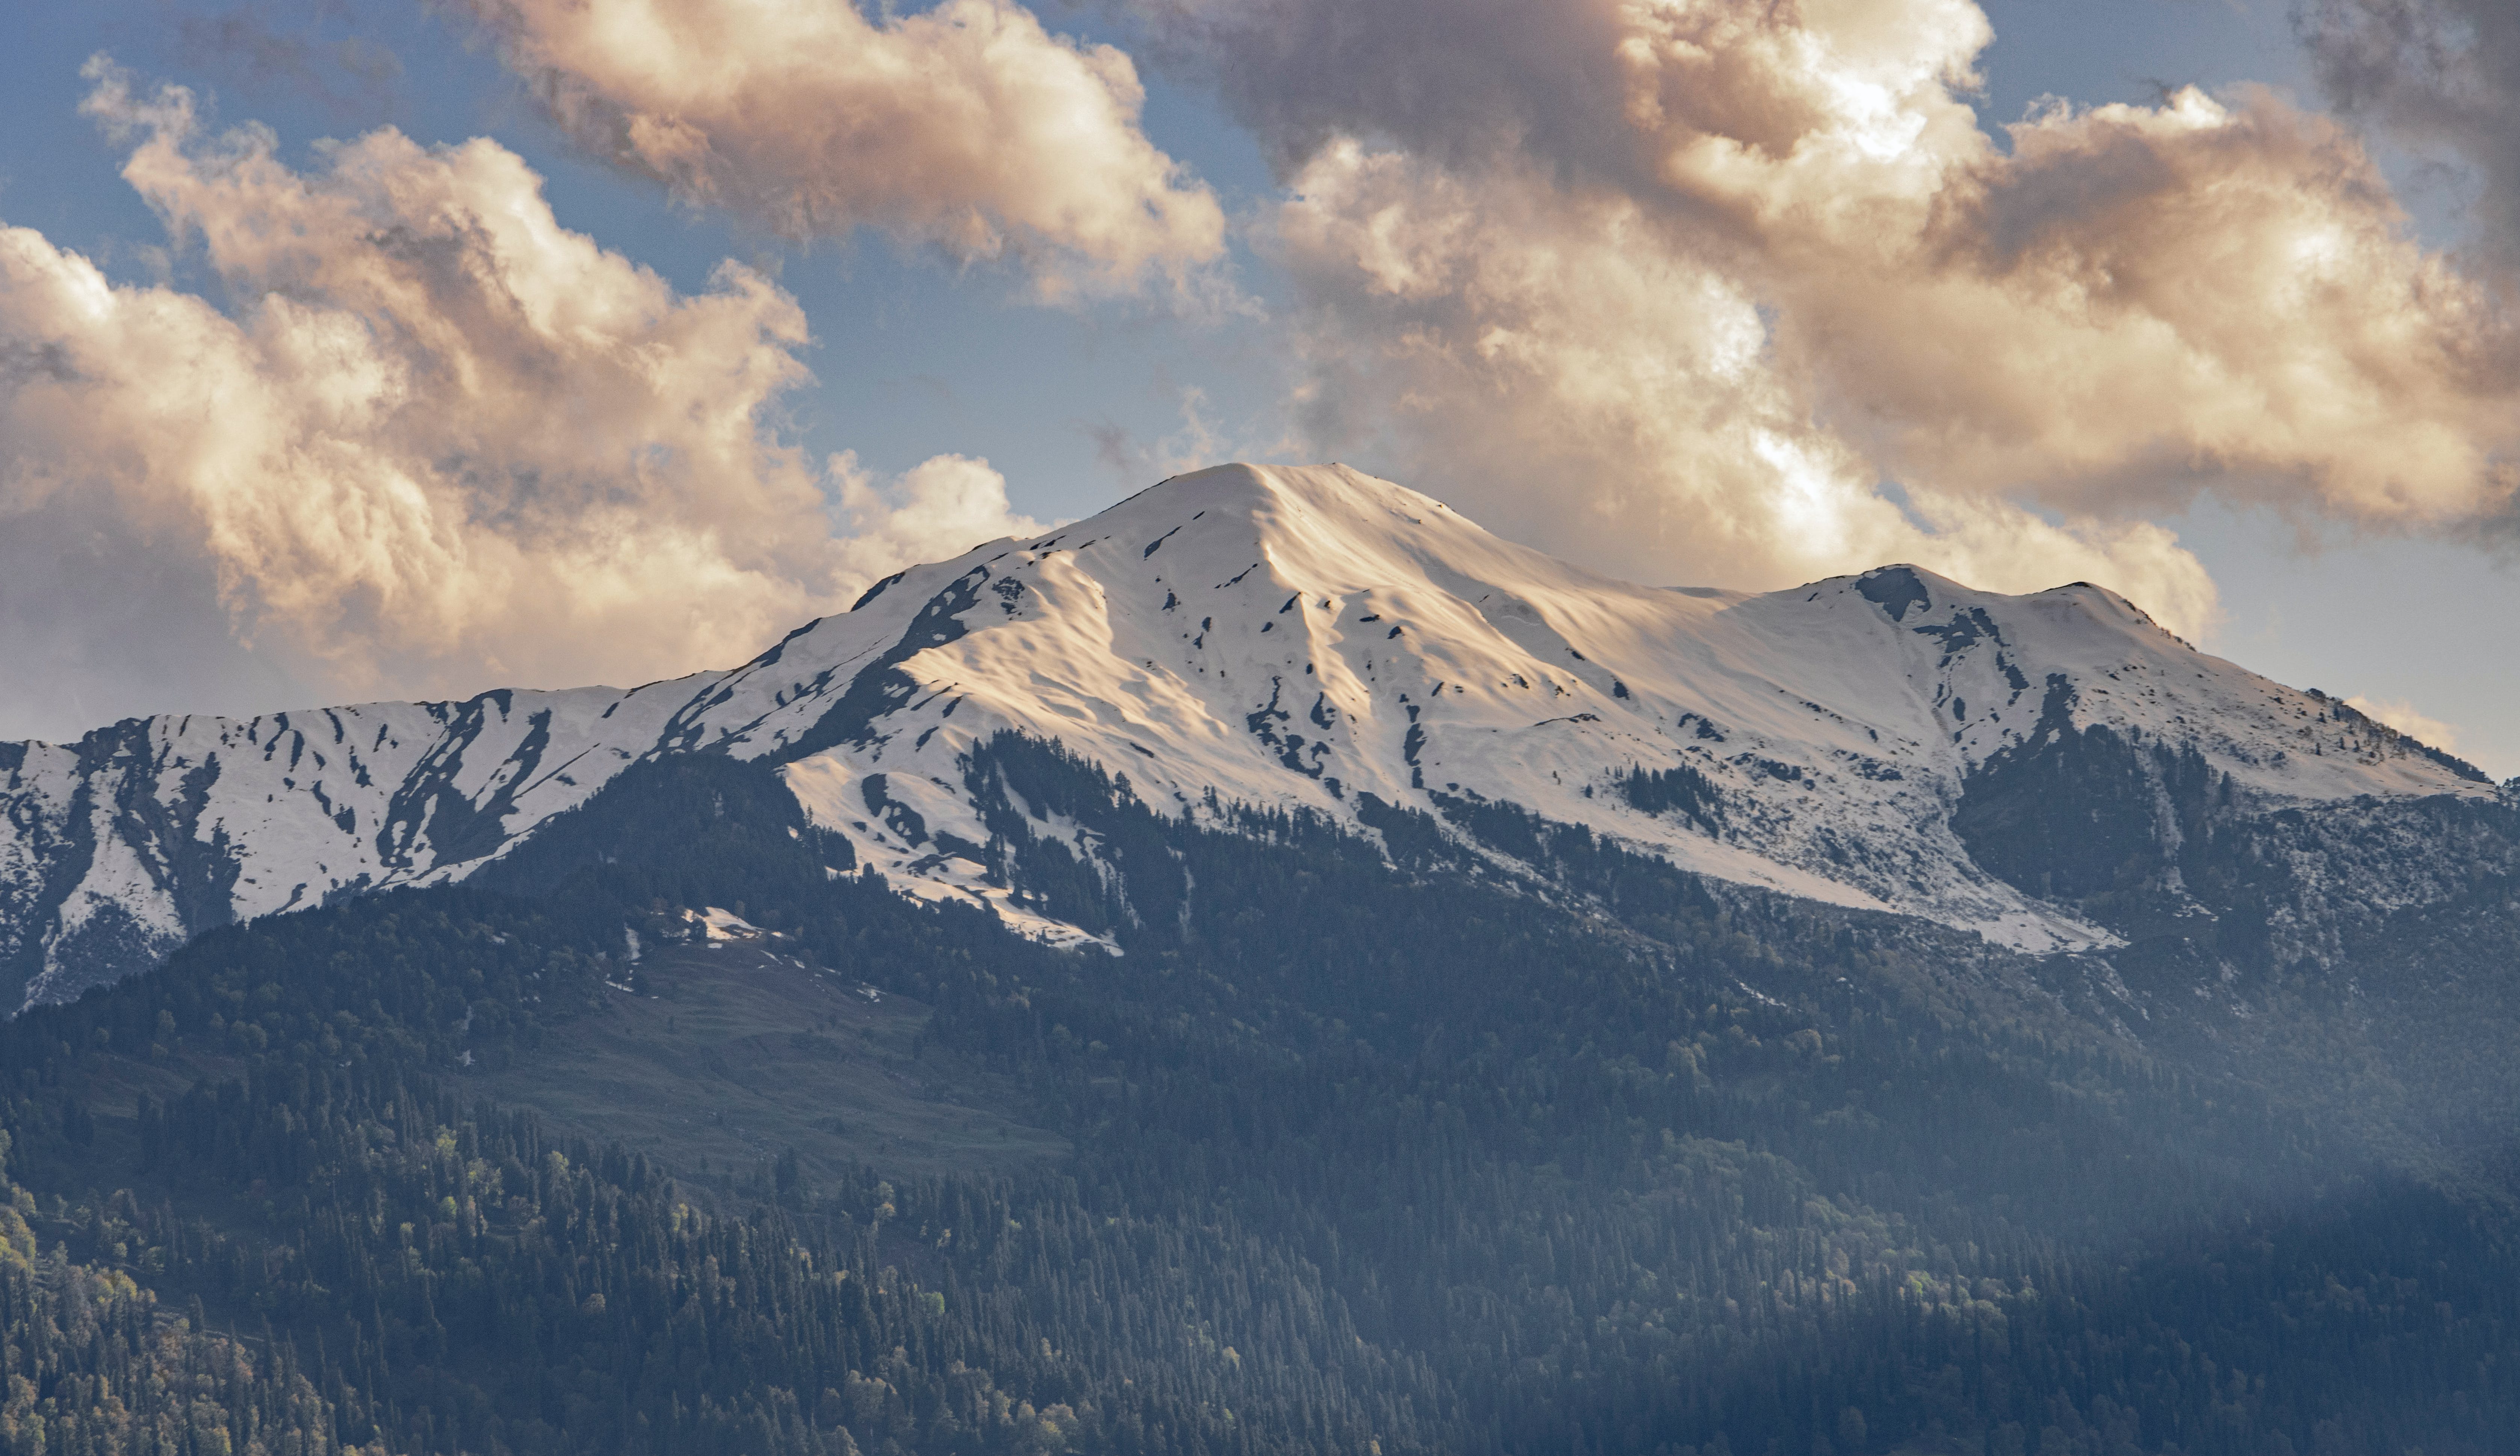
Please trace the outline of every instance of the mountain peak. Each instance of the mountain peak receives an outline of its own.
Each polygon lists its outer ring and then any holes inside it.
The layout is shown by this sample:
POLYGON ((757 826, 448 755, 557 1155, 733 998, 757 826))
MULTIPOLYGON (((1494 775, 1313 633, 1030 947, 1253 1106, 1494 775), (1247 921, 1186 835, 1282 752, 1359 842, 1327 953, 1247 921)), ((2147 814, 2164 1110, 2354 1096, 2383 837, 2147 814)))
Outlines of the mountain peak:
MULTIPOLYGON (((1231 465, 1178 477, 1031 543, 997 543, 922 571, 866 630, 905 647, 880 712, 839 736, 806 736, 819 709, 794 661, 736 694, 769 689, 774 710, 732 730, 747 744, 775 741, 810 809, 880 867, 986 896, 936 845, 980 835, 957 769, 975 743, 1004 728, 1050 738, 1119 770, 1164 813, 1198 817, 1215 799, 1308 809, 1355 821, 1365 801, 1425 805, 1445 796, 1509 800, 1711 874, 1845 904, 1918 913, 2032 948, 2098 944, 2108 935, 1978 867, 1950 822, 1972 775, 2063 729, 2191 748, 2256 803, 2475 791, 2436 760, 2175 640, 2120 596, 2082 583, 2021 597, 1980 592, 1909 563, 1766 595, 1648 589, 1598 576, 1497 537, 1424 495, 1346 468, 1231 465), (1638 773, 1686 774, 1705 786, 1703 814, 1642 809, 1618 786, 1638 773), (870 811, 867 779, 879 774, 887 818, 870 811)), ((805 660, 856 660, 867 648, 852 637, 805 660)))
POLYGON ((1771 594, 1646 588, 1600 576, 1495 536, 1427 495, 1343 467, 1234 463, 1170 478, 1084 521, 908 569, 738 668, 619 691, 496 692, 462 703, 371 705, 237 721, 174 716, 122 726, 107 751, 21 744, 0 755, 0 961, 46 998, 123 972, 209 926, 389 885, 460 879, 641 759, 712 752, 775 763, 810 815, 908 894, 982 904, 1051 940, 1082 933, 1026 920, 978 852, 990 838, 967 776, 974 746, 1005 730, 1055 740, 1128 776, 1148 805, 1176 817, 1212 820, 1230 803, 1314 811, 1363 828, 1371 808, 1509 801, 1704 875, 1850 906, 1923 916, 2033 950, 2104 944, 2110 935, 2014 869, 1990 870, 1961 837, 1972 796, 2077 743, 2109 754, 2130 786, 2156 782, 2163 755, 2202 767, 2226 802, 2263 807, 2494 792, 2470 771, 2350 711, 2194 651, 2115 594, 2082 583, 2021 597, 1982 592, 1904 562, 1771 594))

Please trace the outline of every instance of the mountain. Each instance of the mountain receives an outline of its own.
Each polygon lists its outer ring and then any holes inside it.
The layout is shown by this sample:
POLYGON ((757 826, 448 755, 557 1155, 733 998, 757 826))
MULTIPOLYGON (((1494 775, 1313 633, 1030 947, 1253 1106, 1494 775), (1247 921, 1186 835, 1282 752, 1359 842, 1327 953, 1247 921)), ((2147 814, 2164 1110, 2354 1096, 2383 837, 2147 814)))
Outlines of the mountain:
MULTIPOLYGON (((205 929, 380 889, 463 880, 635 763, 693 753, 776 763, 807 812, 908 894, 972 900, 1054 943, 1093 938, 1021 905, 992 866, 980 790, 965 780, 971 747, 1005 729, 1055 740, 1117 772, 1166 816, 1223 823, 1229 804, 1305 809, 1362 825, 1381 807, 1508 802, 1711 878, 1834 905, 1915 916, 2033 953, 2107 949, 2167 921, 2214 919, 2186 880, 2182 852, 2211 824, 2408 805, 2498 805, 2486 775, 2317 692, 2287 688, 2193 649, 2114 593, 2083 583, 2021 597, 1982 593, 1905 564, 1765 595, 1617 583, 1496 538, 1427 496, 1346 469, 1225 466, 1172 479, 1046 538, 994 542, 885 580, 847 613, 810 623, 743 666, 623 690, 494 691, 460 703, 373 704, 231 720, 175 714, 102 728, 74 745, 0 744, 0 970, 29 1005, 130 975, 205 929)), ((2343 894, 2390 909, 2446 898, 2460 876, 2417 858, 2343 894)), ((1043 833, 1073 834, 1024 807, 1043 833)))
POLYGON ((0 1039, 0 1451, 892 1456, 1106 1451, 1131 1456, 2500 1456, 2520 1423, 2520 796, 2333 701, 2200 654, 2096 587, 2002 597, 1899 565, 1762 596, 1617 584, 1497 540, 1424 497, 1345 471, 1226 468, 1174 479, 1075 527, 912 569, 738 669, 640 687, 116 726, 75 746, 9 749, 9 926, 27 999, 0 1039))

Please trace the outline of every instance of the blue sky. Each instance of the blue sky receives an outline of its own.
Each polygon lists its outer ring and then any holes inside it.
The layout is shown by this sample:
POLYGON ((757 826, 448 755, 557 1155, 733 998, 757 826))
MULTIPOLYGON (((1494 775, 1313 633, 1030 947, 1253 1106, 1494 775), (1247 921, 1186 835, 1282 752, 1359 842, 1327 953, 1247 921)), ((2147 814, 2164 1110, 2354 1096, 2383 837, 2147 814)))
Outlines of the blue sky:
MULTIPOLYGON (((558 224, 660 276, 685 299, 707 294, 723 259, 749 265, 794 301, 812 335, 792 350, 813 377, 765 405, 758 426, 837 490, 821 463, 842 451, 896 500, 924 461, 980 458, 1003 478, 1008 511, 1042 520, 1089 513, 1175 465, 1218 458, 1303 460, 1331 447, 1355 464, 1446 497, 1503 531, 1623 575, 1738 578, 1726 584, 1775 588, 1806 558, 1786 552, 1623 552, 1619 492, 1585 501, 1602 524, 1550 535, 1555 485, 1479 483, 1410 421, 1408 401, 1464 375, 1435 371, 1373 387, 1331 427, 1307 403, 1347 376, 1391 292, 1325 280, 1324 248, 1305 249, 1284 209, 1317 139, 1235 78, 1252 40, 1178 26, 1129 6, 1035 8, 1050 32, 1129 51, 1147 87, 1142 133, 1227 219, 1220 246, 1196 261, 1200 300, 1157 280, 1045 303, 1025 260, 973 257, 873 228, 798 240, 599 156, 519 74, 515 46, 456 7, 325 0, 237 4, 114 0, 31 11, 0 62, 0 221, 93 261, 117 285, 181 290, 242 317, 251 292, 198 245, 180 245, 120 171, 136 143, 83 112, 89 57, 109 54, 144 94, 164 82, 190 88, 207 110, 201 136, 249 120, 271 128, 278 161, 303 176, 323 170, 323 143, 392 127, 428 148, 486 136, 537 173, 558 224)), ((2074 491, 1989 486, 2027 530, 2078 520, 2167 526, 2218 594, 2219 606, 2184 623, 2205 646, 2281 680, 2408 709, 2447 728, 2459 750, 2501 777, 2520 772, 2520 592, 2493 505, 2423 520, 2266 480, 2275 466, 2237 466, 2167 492, 2088 483, 2132 478, 2141 459, 2080 470, 2074 491)), ((478 689, 505 672, 562 682, 576 662, 566 644, 529 652, 488 628, 409 640, 338 603, 292 634, 286 595, 237 575, 257 569, 222 555, 194 573, 221 582, 218 610, 169 587, 167 640, 226 640, 186 652, 205 667, 121 670, 94 634, 0 659, 23 705, 0 728, 65 737, 106 715, 183 708, 236 711, 352 690, 397 695, 478 689), (317 637, 382 633, 375 670, 353 671, 317 637)), ((1982 92, 1964 98, 1991 132, 2050 99, 2153 108, 2186 84, 2227 102, 2258 82, 2312 115, 2331 109, 2293 8, 2273 0, 2134 0, 2109 6, 1993 0, 1982 92)), ((2476 184, 2457 150, 2351 117, 2429 249, 2469 247, 2476 184)), ((1427 170, 1443 157, 1445 113, 1341 101, 1336 125, 1427 170)), ((1869 458, 1895 503, 1938 486, 1930 454, 1885 445, 1869 458)), ((195 569, 172 516, 124 523, 158 552, 133 567, 170 582, 195 569)), ((34 636, 81 600, 37 602, 0 579, 0 621, 34 636)), ((1810 396, 1856 417, 1890 410, 1854 381, 1822 379, 1810 396)), ((1708 499, 1656 500, 1656 530, 1686 534, 1708 499)), ((1506 173, 1490 158, 1441 162, 1466 188, 1506 173)), ((1620 463, 1590 443, 1544 458, 1615 472, 1620 463)), ((1952 529, 1904 505, 1928 546, 1952 529)), ((136 607, 115 631, 148 635, 153 618, 136 607)), ((2017 452, 1980 470, 2037 472, 2017 452)), ((833 590, 846 571, 824 564, 812 590, 833 590)), ((2130 563, 2121 590, 2164 577, 2130 563)), ((626 667, 589 648, 588 674, 626 667)), ((2032 552, 2017 567, 2033 582, 2048 557, 2032 552)), ((1453 328, 1429 313, 1388 327, 1453 328)), ((2001 540, 1958 560, 2000 560, 2001 540)), ((1861 422, 1837 432, 1870 450, 1861 422)))

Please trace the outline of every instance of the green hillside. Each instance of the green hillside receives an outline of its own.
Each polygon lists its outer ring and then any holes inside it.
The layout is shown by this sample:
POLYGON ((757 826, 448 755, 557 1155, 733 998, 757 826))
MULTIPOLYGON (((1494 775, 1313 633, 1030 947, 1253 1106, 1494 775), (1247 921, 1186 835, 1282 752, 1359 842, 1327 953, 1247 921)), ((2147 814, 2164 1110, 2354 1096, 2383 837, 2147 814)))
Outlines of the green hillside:
MULTIPOLYGON (((1114 935, 1123 955, 1059 953, 1009 936, 980 910, 920 906, 836 860, 766 770, 708 758, 634 770, 467 888, 386 895, 208 934, 152 974, 20 1018, 0 1034, 16 1213, 0 1214, 9 1390, 0 1447, 14 1451, 745 1452, 1824 1453, 2494 1453, 2520 1425, 2520 1254, 2494 1149, 2419 1158, 2395 1129, 2341 1125, 2289 1083, 2113 1030, 2069 963, 2037 965, 1907 923, 1727 894, 1501 803, 1438 801, 1448 820, 1374 807, 1390 854, 1312 818, 1246 814, 1238 835, 1181 829, 1055 746, 1003 737, 973 757, 973 783, 1082 826, 1118 878, 1001 814, 974 853, 1042 911, 1114 935), (765 934, 717 949, 686 940, 691 906, 733 908, 765 934)), ((2319 1055, 2305 1013, 2288 1056, 2319 1055)))

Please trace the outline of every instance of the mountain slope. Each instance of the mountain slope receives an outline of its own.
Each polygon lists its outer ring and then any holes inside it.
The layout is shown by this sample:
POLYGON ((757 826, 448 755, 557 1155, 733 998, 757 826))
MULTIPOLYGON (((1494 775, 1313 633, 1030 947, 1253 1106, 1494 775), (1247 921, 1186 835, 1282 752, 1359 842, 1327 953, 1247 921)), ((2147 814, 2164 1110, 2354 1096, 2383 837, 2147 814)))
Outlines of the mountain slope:
MULTIPOLYGON (((905 892, 982 903, 1042 939, 1081 941, 995 884, 982 798, 965 772, 973 746, 1005 728, 1055 739, 1127 776, 1150 807, 1197 822, 1225 822, 1224 805, 1301 806, 1355 822, 1374 805, 1509 801, 1711 876, 1844 905, 1918 915, 2034 952, 2111 945, 2138 919, 2195 911, 2178 852, 2211 820, 2359 803, 2497 799, 2484 776, 2324 697, 2284 687, 2188 647, 2114 594, 2083 584, 2019 597, 1980 593, 1906 565, 1762 596, 1620 584, 1498 539, 1424 495, 1345 469, 1231 466, 1175 478, 1049 537, 992 543, 886 581, 849 612, 810 624, 744 666, 622 691, 497 692, 460 704, 381 705, 237 721, 167 717, 118 725, 70 747, 0 747, 0 968, 24 979, 26 1001, 63 997, 139 967, 212 925, 385 885, 461 879, 636 761, 695 752, 776 762, 805 809, 905 892)), ((1045 809, 1029 816, 1092 860, 1094 847, 1045 809)))
POLYGON ((943 832, 982 840, 955 764, 1001 726, 1052 737, 1126 772, 1150 803, 1199 817, 1206 798, 1296 804, 1350 817, 1363 793, 1402 802, 1434 793, 1498 798, 1652 849, 1689 869, 1835 903, 1919 914, 2034 949, 2092 944, 2109 937, 1978 867, 1950 827, 1972 777, 2068 725, 2193 750, 2253 807, 2496 791, 2479 775, 2342 708, 2194 652, 2111 593, 2081 585, 2020 598, 1974 592, 1908 566, 1760 596, 1642 588, 1598 577, 1490 536, 1426 497, 1348 471, 1224 468, 1178 479, 1039 543, 999 543, 911 574, 887 591, 922 603, 884 687, 831 715, 809 675, 843 657, 805 633, 780 658, 729 675, 717 722, 752 751, 794 759, 789 780, 819 817, 856 833, 871 862, 911 871, 943 832), (1642 795, 1621 786, 1636 770, 1675 774, 1642 795), (869 814, 871 793, 917 816, 869 814))
MULTIPOLYGON (((766 765, 700 755, 639 764, 469 884, 368 898, 205 935, 164 967, 0 1028, 20 1204, 57 1270, 69 1257, 124 1274, 193 1320, 255 1331, 265 1369, 303 1370, 338 1444, 306 1448, 955 1456, 974 1450, 1537 1455, 1539 1452, 2505 1451, 2520 1400, 2499 1372, 2520 1352, 2507 1179, 2483 1198, 2411 1182, 2334 1130, 2212 1072, 1942 995, 1965 936, 1796 906, 1765 917, 1691 891, 1688 876, 1601 849, 1587 832, 1538 829, 1622 924, 1485 878, 1419 871, 1458 851, 1419 814, 1377 815, 1407 869, 1317 816, 1241 815, 1223 832, 1160 819, 1106 775, 1051 746, 1006 736, 975 753, 982 778, 1057 807, 1125 868, 1144 913, 1117 959, 1051 953, 970 911, 911 904, 869 878, 822 872, 830 848, 766 765), (576 1104, 528 1116, 477 1100, 568 1071, 571 1043, 630 1037, 768 1090, 788 1118, 833 1111, 803 1063, 867 1056, 856 1017, 834 1023, 832 993, 860 983, 933 1008, 911 1050, 904 1092, 945 1067, 999 1073, 1075 1151, 1041 1172, 926 1173, 914 1149, 871 1150, 872 1169, 817 1169, 725 1088, 550 1086, 576 1104), (614 985, 626 919, 652 960, 714 962, 786 1053, 726 1045, 732 1026, 680 970, 614 985), (748 904, 796 981, 710 938, 662 953, 677 905, 748 904), (599 1120, 625 1143, 590 1145, 564 1135, 599 1120), (1196 886, 1196 913, 1150 892, 1196 886)), ((54 1435, 129 1389, 111 1345, 90 1357, 9 1314, 54 1435)), ((1096 925, 1093 886, 1044 898, 1096 925)), ((1490 804, 1474 825, 1542 821, 1490 804)))
POLYGON ((666 714, 718 674, 637 691, 491 692, 462 703, 376 704, 233 720, 174 714, 102 728, 74 745, 0 744, 0 975, 22 985, 24 1002, 62 999, 149 964, 202 930, 388 885, 459 878, 546 816, 580 802, 649 745, 666 714))

